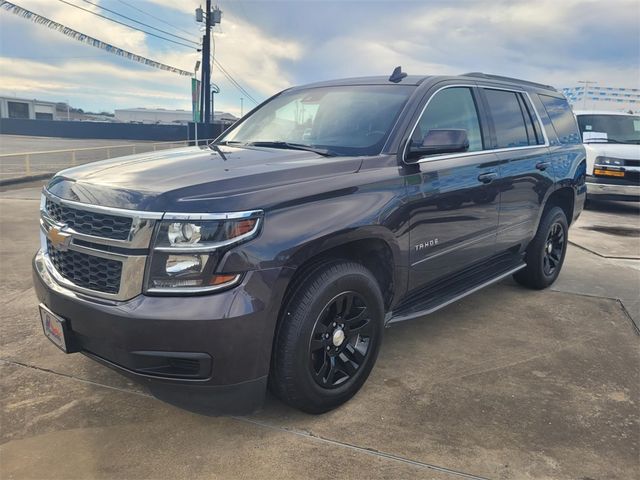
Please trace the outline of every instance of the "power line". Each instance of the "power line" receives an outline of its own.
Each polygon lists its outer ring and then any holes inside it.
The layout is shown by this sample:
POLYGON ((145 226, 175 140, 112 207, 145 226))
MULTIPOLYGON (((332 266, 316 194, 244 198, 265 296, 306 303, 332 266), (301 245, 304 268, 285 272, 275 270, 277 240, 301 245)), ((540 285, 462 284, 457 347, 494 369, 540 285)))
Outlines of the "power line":
POLYGON ((141 9, 123 0, 116 0, 120 3, 129 7, 130 8, 150 17, 177 30, 187 34, 191 36, 192 33, 176 26, 164 20, 163 19, 141 9))
POLYGON ((242 93, 250 100, 255 104, 258 105, 258 103, 252 95, 234 79, 232 75, 226 70, 218 60, 214 58, 214 62, 219 68, 225 77, 242 93))
POLYGON ((152 29, 171 36, 194 44, 199 46, 199 42, 195 41, 191 39, 176 35, 161 29, 152 26, 129 17, 118 12, 102 6, 89 0, 82 0, 86 3, 111 13, 122 18, 124 18, 135 23, 152 29))
POLYGON ((125 23, 108 17, 75 4, 69 2, 65 0, 58 0, 60 2, 84 11, 102 18, 129 28, 166 41, 189 48, 194 50, 194 46, 172 40, 138 28, 125 23))
POLYGON ((0 0, 0 8, 15 14, 33 22, 59 32, 66 36, 76 40, 80 42, 116 55, 132 61, 146 65, 150 67, 190 77, 194 74, 190 71, 187 71, 138 55, 82 33, 41 15, 4 0, 0 0))

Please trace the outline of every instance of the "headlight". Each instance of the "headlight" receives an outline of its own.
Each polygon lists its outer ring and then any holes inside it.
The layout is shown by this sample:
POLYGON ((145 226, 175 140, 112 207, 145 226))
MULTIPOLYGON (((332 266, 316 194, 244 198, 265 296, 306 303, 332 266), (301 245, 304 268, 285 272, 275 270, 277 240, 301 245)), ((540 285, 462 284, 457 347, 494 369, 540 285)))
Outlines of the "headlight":
POLYGON ((623 159, 616 159, 618 158, 605 157, 601 156, 596 158, 595 163, 596 164, 600 165, 613 166, 624 166, 625 163, 623 159))
POLYGON ((193 215, 167 214, 157 227, 148 262, 145 283, 147 293, 200 293, 230 287, 240 282, 243 272, 217 272, 217 266, 224 253, 230 248, 254 238, 258 235, 262 218, 262 212, 255 211, 224 215, 215 215, 199 214, 193 215))

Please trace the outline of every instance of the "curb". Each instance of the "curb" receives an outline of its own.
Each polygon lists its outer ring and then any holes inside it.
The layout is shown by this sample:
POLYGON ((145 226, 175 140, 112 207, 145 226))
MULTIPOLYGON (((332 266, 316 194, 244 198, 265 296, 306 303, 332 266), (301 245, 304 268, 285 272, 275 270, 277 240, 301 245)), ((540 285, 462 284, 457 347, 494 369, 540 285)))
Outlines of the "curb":
POLYGON ((7 186, 24 183, 27 183, 35 181, 44 180, 52 177, 56 174, 52 172, 50 173, 46 173, 26 176, 8 179, 4 179, 0 180, 0 187, 7 186))

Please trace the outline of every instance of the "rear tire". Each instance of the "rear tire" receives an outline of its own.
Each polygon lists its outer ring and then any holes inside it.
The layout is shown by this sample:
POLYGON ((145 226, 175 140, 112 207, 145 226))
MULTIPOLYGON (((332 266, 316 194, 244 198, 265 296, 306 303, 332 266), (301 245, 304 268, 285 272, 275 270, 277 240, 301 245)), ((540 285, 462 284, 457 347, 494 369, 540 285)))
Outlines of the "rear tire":
POLYGON ((300 280, 300 284, 283 311, 276 334, 269 385, 272 392, 284 402, 305 412, 317 414, 331 410, 349 400, 364 384, 375 363, 382 339, 384 312, 382 296, 376 280, 370 271, 360 264, 347 261, 332 261, 324 266, 314 269, 300 280))
POLYGON ((540 222, 537 233, 527 248, 525 257, 526 267, 514 274, 514 279, 519 283, 532 289, 545 289, 555 282, 563 265, 568 241, 568 224, 566 216, 563 210, 556 206, 546 211, 540 222))

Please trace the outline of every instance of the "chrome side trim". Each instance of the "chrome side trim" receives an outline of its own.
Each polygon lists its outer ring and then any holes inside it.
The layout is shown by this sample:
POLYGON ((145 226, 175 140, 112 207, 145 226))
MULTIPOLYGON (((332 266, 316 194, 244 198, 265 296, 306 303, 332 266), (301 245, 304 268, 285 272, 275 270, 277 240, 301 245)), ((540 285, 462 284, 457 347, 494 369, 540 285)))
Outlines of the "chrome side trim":
POLYGON ((516 267, 505 272, 477 286, 472 288, 453 298, 435 306, 421 311, 412 313, 407 315, 394 317, 392 312, 384 324, 387 325, 413 319, 433 313, 463 298, 476 292, 501 280, 526 267, 525 262, 516 267))
POLYGON ((534 112, 544 139, 544 144, 494 149, 484 149, 472 152, 466 152, 460 153, 439 155, 420 159, 416 162, 408 163, 405 161, 409 142, 405 142, 402 158, 404 163, 411 164, 442 160, 453 158, 464 158, 464 157, 490 153, 496 153, 549 147, 550 145, 546 130, 539 114, 528 92, 524 90, 512 88, 499 87, 477 84, 479 85, 465 84, 452 84, 441 87, 433 93, 424 106, 414 125, 408 138, 412 138, 420 120, 433 98, 441 91, 450 88, 481 88, 521 93, 527 97, 530 105, 534 112))

